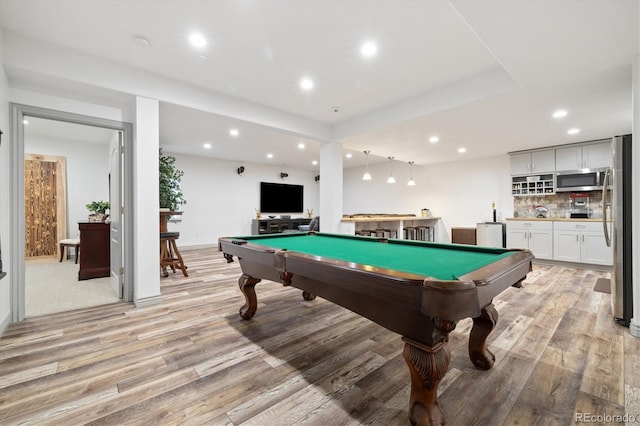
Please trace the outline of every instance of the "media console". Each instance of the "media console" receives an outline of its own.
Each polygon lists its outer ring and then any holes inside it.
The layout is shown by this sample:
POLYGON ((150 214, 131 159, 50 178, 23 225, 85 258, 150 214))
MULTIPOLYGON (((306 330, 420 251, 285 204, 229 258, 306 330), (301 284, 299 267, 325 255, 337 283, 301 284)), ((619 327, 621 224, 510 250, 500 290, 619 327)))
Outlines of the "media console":
POLYGON ((275 218, 273 219, 256 219, 252 220, 252 229, 251 231, 252 235, 280 233, 289 230, 298 230, 299 225, 308 225, 312 219, 306 218, 279 219, 275 218))

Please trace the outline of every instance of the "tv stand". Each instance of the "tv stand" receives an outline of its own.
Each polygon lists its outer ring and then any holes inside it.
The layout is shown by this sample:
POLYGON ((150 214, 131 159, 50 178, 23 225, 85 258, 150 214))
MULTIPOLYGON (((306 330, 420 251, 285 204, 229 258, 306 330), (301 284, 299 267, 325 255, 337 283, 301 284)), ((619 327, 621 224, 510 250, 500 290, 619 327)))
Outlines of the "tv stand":
POLYGON ((252 229, 251 231, 252 235, 279 233, 289 230, 297 231, 300 225, 308 225, 312 219, 306 218, 279 219, 275 218, 273 219, 256 219, 252 220, 252 229))

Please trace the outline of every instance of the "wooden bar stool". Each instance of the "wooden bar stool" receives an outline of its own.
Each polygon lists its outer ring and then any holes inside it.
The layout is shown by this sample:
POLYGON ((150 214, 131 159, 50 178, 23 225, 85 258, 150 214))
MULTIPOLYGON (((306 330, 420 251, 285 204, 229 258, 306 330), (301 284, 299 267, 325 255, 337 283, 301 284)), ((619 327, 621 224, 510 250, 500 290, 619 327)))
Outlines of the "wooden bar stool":
POLYGON ((80 238, 71 238, 69 239, 64 239, 59 241, 60 261, 61 263, 63 259, 65 252, 66 247, 75 247, 75 263, 78 264, 78 258, 80 247, 80 238))
POLYGON ((188 277, 187 268, 179 251, 176 242, 179 237, 179 232, 160 232, 160 264, 161 272, 165 278, 169 275, 167 268, 169 266, 175 274, 176 268, 180 269, 185 277, 188 277))

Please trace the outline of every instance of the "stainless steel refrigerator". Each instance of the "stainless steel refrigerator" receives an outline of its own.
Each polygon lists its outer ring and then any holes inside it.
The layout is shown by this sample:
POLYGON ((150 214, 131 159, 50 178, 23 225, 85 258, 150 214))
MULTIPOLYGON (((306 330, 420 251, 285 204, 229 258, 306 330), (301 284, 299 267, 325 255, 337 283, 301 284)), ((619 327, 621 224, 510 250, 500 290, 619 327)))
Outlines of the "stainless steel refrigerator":
POLYGON ((613 268, 611 274, 611 293, 612 313, 615 320, 619 323, 628 326, 633 315, 632 294, 632 259, 631 255, 632 245, 631 237, 632 231, 632 182, 631 178, 632 156, 631 135, 615 136, 612 142, 612 155, 613 165, 606 175, 603 187, 603 223, 606 242, 613 250, 613 268), (608 221, 612 221, 611 233, 609 233, 608 221))

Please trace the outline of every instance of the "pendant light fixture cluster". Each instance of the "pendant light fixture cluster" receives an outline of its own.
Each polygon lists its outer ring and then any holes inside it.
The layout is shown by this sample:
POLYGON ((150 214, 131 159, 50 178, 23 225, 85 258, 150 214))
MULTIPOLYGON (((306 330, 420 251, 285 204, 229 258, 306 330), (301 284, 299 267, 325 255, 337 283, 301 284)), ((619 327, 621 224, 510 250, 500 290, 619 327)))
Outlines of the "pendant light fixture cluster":
MULTIPOLYGON (((363 151, 366 157, 366 167, 364 175, 361 180, 368 181, 372 180, 372 176, 369 170, 369 157, 370 151, 368 150, 363 151)), ((392 184, 396 183, 396 179, 393 175, 393 163, 394 157, 390 155, 388 158, 390 162, 390 174, 387 180, 387 183, 392 184)), ((410 178, 407 184, 409 186, 416 186, 416 183, 413 177, 413 167, 414 161, 409 161, 408 163, 410 166, 410 178)))

